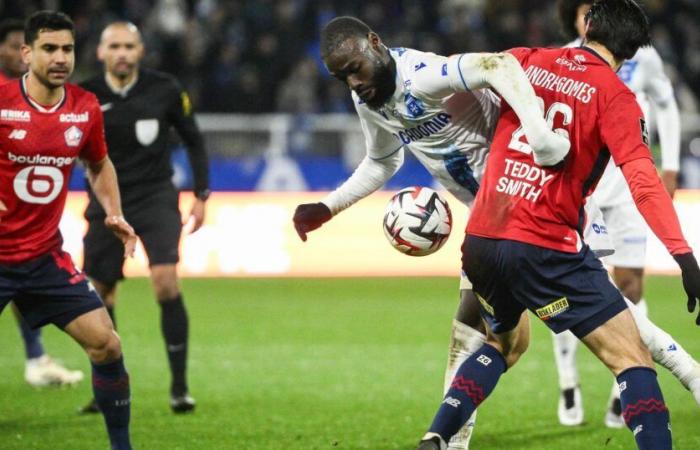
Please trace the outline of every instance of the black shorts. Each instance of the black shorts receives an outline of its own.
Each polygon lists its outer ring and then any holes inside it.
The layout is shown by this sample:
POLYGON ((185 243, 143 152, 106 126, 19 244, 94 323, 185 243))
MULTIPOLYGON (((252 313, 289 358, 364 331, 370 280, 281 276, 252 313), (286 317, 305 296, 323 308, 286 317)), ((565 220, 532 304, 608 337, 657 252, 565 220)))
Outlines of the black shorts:
POLYGON ((75 267, 69 254, 61 250, 56 250, 27 262, 11 264, 0 264, 0 312, 10 301, 14 302, 25 320, 31 327, 36 328, 51 323, 63 328, 76 318, 92 310, 103 307, 103 303, 87 280, 85 274, 75 267))
POLYGON ((589 247, 585 245, 577 254, 567 253, 510 240, 496 240, 467 235, 462 248, 462 261, 463 269, 473 284, 473 289, 479 301, 482 315, 496 334, 512 330, 516 326, 523 311, 527 308, 536 315, 555 333, 569 329, 580 339, 628 307, 619 291, 610 280, 608 273, 589 247))
MULTIPOLYGON (((122 205, 125 218, 134 229, 145 248, 150 266, 161 264, 176 264, 179 260, 179 242, 182 225, 180 212, 178 206, 179 194, 170 183, 136 194, 127 192, 122 195, 122 205)), ((88 230, 84 238, 84 270, 92 279, 110 285, 124 278, 123 270, 124 258, 124 247, 120 240, 104 225, 105 213, 91 192, 85 216, 88 221, 88 230)))

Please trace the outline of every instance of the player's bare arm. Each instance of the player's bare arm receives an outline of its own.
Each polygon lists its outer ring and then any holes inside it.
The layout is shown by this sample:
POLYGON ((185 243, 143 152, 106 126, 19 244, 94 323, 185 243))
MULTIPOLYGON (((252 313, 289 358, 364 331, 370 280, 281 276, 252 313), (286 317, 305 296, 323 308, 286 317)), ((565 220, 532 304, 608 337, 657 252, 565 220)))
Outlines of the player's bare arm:
POLYGON ((125 249, 125 256, 133 256, 137 239, 136 235, 133 229, 126 221, 123 216, 119 188, 117 182, 116 172, 110 158, 106 157, 98 162, 85 161, 89 183, 98 200, 106 212, 105 225, 123 242, 125 249))

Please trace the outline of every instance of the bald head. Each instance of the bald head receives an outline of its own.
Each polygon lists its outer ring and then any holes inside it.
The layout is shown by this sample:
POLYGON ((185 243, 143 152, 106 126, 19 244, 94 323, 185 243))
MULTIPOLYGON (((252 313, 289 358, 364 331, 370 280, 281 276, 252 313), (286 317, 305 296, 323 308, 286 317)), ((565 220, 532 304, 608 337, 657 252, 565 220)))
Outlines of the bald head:
POLYGON ((143 56, 144 50, 141 35, 137 27, 133 23, 127 22, 116 22, 109 25, 103 30, 97 52, 98 59, 104 63, 105 70, 110 78, 120 81, 119 85, 131 81, 138 71, 139 64, 143 56))

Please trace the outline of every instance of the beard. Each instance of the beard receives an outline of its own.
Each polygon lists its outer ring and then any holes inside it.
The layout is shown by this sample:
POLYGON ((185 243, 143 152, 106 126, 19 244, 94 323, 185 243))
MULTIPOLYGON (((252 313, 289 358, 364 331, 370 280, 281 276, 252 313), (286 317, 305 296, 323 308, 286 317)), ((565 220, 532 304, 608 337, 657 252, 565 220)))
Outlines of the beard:
POLYGON ((372 109, 376 110, 382 107, 392 96, 396 88, 396 65, 394 59, 389 56, 389 62, 385 64, 378 57, 374 57, 373 60, 374 71, 373 84, 375 88, 375 95, 365 103, 372 109))

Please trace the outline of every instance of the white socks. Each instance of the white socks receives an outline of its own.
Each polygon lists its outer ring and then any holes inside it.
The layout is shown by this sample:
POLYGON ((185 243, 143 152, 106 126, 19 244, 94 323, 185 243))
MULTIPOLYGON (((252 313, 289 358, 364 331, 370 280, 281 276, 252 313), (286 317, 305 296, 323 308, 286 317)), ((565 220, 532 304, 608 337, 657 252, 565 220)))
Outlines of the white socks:
POLYGON ((579 376, 576 361, 576 355, 578 344, 578 338, 568 330, 558 334, 553 334, 554 353, 559 379, 559 384, 560 390, 571 389, 576 387, 579 383, 579 376))

